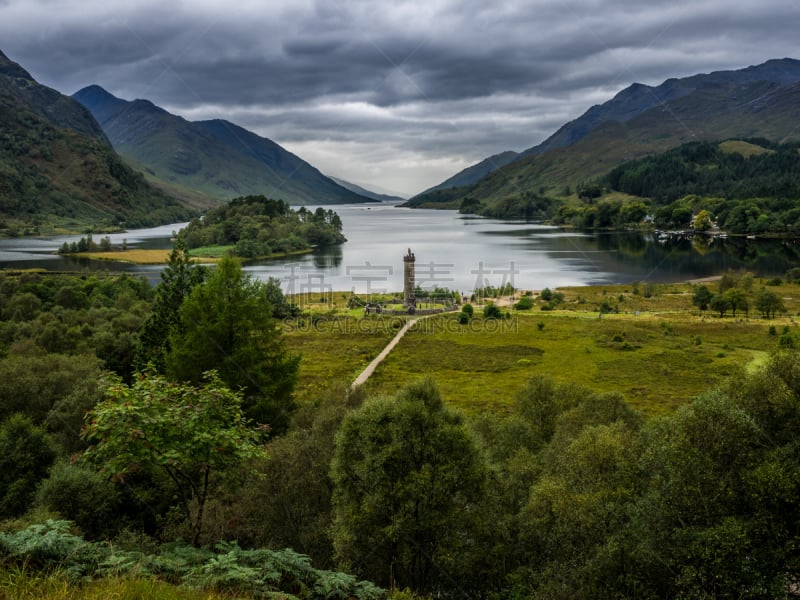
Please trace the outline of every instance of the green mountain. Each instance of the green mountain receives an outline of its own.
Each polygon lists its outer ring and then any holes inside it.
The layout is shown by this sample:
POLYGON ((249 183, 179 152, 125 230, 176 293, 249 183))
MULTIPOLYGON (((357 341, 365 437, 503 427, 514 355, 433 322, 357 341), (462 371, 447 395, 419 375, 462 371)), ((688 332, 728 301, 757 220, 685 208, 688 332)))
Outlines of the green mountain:
POLYGON ((127 101, 117 98, 99 86, 93 85, 78 91, 73 97, 91 111, 118 152, 131 160, 131 164, 141 168, 156 183, 178 193, 181 188, 202 196, 210 203, 218 204, 222 201, 246 195, 262 195, 295 204, 325 204, 365 202, 370 200, 341 186, 309 164, 272 141, 224 120, 192 122, 170 113, 146 100, 127 101))
POLYGON ((100 230, 110 228, 147 226, 187 219, 196 214, 173 198, 154 188, 118 157, 90 112, 74 100, 36 82, 27 71, 0 52, 0 235, 15 235, 23 233, 50 234, 62 231, 81 231, 90 227, 100 230))
POLYGON ((519 153, 512 151, 506 151, 487 158, 476 164, 466 168, 439 184, 428 189, 421 193, 421 195, 441 190, 467 186, 474 184, 488 174, 516 160, 520 157, 519 153))
POLYGON ((800 139, 796 123, 800 100, 800 61, 783 58, 738 71, 729 71, 669 80, 656 87, 634 84, 603 105, 591 108, 578 119, 566 124, 543 143, 521 153, 518 159, 465 186, 420 194, 409 201, 410 206, 436 206, 459 207, 466 198, 470 211, 501 216, 522 214, 521 207, 531 202, 536 203, 541 195, 568 196, 582 183, 604 175, 614 167, 626 161, 669 149, 690 141, 761 137, 776 141, 788 141, 800 139))
POLYGON ((375 192, 364 188, 358 185, 335 177, 331 177, 336 183, 347 189, 360 195, 377 201, 386 202, 402 202, 406 200, 406 198, 394 195, 375 192))

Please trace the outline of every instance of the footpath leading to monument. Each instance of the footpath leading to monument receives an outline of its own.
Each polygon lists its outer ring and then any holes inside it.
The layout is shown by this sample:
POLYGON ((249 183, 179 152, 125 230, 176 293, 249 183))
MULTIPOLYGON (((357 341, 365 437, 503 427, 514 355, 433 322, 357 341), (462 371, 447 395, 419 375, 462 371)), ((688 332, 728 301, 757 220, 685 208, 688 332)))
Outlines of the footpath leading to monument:
POLYGON ((351 385, 351 389, 357 387, 365 383, 372 374, 377 366, 384 360, 402 338, 408 330, 420 320, 434 315, 429 315, 412 319, 406 322, 394 337, 384 348, 378 355, 358 376, 351 385))

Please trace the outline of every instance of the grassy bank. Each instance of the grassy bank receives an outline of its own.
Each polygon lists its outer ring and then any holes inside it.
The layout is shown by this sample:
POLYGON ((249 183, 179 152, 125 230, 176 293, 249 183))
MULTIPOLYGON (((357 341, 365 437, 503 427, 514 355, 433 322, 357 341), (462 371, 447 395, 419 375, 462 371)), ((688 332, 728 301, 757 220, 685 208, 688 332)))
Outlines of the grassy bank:
MULTIPOLYGON (((98 260, 102 260, 133 263, 138 264, 159 264, 163 265, 168 259, 171 249, 131 249, 125 250, 86 252, 75 253, 70 255, 98 260)), ((218 258, 202 257, 194 257, 193 255, 192 260, 196 262, 204 262, 202 263, 216 262, 218 258)))
MULTIPOLYGON (((74 253, 70 255, 99 260, 126 262, 140 264, 164 264, 168 259, 171 249, 130 249, 126 250, 99 251, 74 253)), ((193 262, 212 263, 216 262, 221 258, 233 250, 233 246, 211 246, 207 247, 194 249, 188 252, 193 262)), ((263 258, 277 258, 308 253, 312 250, 305 250, 284 254, 274 254, 263 258)))

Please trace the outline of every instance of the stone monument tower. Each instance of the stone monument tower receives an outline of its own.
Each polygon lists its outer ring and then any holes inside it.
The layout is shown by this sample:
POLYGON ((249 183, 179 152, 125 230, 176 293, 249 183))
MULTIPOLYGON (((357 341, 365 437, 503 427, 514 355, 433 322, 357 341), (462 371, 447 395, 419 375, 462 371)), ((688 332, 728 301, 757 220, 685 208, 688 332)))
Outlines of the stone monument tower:
POLYGON ((415 257, 410 248, 409 247, 407 255, 403 256, 404 264, 404 304, 410 308, 414 308, 416 303, 415 292, 415 257))

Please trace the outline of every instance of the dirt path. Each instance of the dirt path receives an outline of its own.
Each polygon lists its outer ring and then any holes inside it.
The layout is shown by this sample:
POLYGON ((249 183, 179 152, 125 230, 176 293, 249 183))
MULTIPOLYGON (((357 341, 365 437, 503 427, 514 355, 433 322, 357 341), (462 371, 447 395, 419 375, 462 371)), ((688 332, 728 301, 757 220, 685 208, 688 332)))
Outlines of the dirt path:
POLYGON ((379 354, 358 376, 353 382, 351 386, 353 388, 357 387, 365 383, 372 374, 377 366, 384 360, 402 338, 409 329, 421 319, 427 318, 434 315, 428 315, 412 319, 406 322, 404 326, 400 329, 393 339, 389 342, 379 354))

